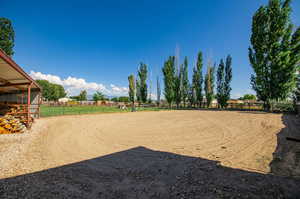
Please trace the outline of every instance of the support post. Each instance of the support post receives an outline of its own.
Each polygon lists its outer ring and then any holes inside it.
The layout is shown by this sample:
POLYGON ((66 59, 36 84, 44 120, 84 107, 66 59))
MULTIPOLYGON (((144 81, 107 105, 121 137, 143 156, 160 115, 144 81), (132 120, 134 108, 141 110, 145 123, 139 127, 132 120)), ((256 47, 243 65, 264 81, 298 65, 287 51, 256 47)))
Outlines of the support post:
POLYGON ((31 82, 28 86, 27 93, 27 124, 26 124, 28 129, 29 127, 30 129, 30 123, 31 117, 30 113, 31 97, 31 88, 32 84, 31 82))
POLYGON ((40 91, 39 95, 38 104, 38 120, 40 117, 40 106, 42 102, 42 94, 40 91))

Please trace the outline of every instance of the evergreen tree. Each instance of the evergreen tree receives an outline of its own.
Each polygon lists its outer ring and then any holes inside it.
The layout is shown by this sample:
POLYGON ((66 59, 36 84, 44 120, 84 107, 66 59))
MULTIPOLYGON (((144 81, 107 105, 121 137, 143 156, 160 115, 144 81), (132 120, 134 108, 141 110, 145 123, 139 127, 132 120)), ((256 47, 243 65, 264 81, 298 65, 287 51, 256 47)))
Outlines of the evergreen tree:
POLYGON ((202 87, 203 82, 202 69, 203 65, 202 60, 203 60, 202 56, 202 52, 199 52, 197 57, 197 61, 196 66, 193 71, 193 81, 192 79, 194 90, 195 88, 196 99, 196 103, 197 103, 200 108, 203 100, 202 87))
POLYGON ((144 103, 148 102, 147 101, 147 72, 148 74, 147 69, 147 65, 143 63, 140 63, 140 67, 138 71, 139 81, 139 89, 141 100, 144 103))
POLYGON ((188 71, 188 60, 186 56, 184 60, 184 65, 182 73, 182 98, 184 106, 185 108, 186 104, 186 101, 188 97, 189 92, 189 88, 188 71))
POLYGON ((128 78, 129 84, 129 99, 132 104, 132 111, 136 110, 135 109, 134 107, 135 97, 136 93, 135 95, 135 88, 136 90, 135 85, 135 80, 134 75, 130 75, 128 78))
POLYGON ((165 61, 164 66, 162 70, 164 77, 164 94, 166 99, 168 103, 170 108, 172 107, 172 103, 174 100, 174 89, 175 71, 175 58, 174 56, 170 56, 166 62, 165 61))
POLYGON ((161 94, 160 81, 158 75, 157 78, 157 104, 159 108, 160 104, 161 98, 160 100, 161 94))
POLYGON ((15 34, 13 29, 12 24, 10 20, 5 18, 0 18, 0 49, 2 49, 8 56, 12 56, 14 53, 13 49, 14 45, 14 40, 15 34))
POLYGON ((211 64, 209 64, 207 69, 207 73, 205 77, 205 89, 206 99, 207 107, 209 108, 213 99, 214 95, 214 68, 216 68, 209 65, 211 64))
POLYGON ((269 111, 271 107, 271 101, 277 101, 286 99, 291 92, 295 88, 297 63, 299 63, 299 28, 293 35, 293 26, 290 20, 291 7, 290 6, 291 0, 269 0, 268 5, 259 8, 253 17, 251 41, 252 46, 249 49, 249 58, 255 74, 251 75, 251 85, 256 92, 258 98, 264 102, 264 108, 269 111))

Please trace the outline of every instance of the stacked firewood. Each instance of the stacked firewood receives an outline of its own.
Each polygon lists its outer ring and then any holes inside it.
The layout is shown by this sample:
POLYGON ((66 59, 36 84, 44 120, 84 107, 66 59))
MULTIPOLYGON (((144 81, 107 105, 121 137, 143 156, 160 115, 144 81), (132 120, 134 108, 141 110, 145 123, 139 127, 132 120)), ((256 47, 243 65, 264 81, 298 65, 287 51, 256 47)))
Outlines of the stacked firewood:
POLYGON ((0 115, 6 115, 13 114, 19 112, 23 110, 21 105, 7 104, 0 103, 0 115))
POLYGON ((5 134, 20 133, 24 133, 26 130, 26 126, 18 119, 10 115, 5 115, 4 117, 0 117, 0 134, 5 134))
POLYGON ((12 112, 10 111, 14 111, 10 109, 13 109, 9 106, 5 104, 0 104, 0 115, 7 115, 5 114, 12 112))
POLYGON ((16 106, 7 104, 0 104, 0 134, 4 134, 21 133, 25 132, 26 128, 25 124, 25 120, 26 120, 22 114, 17 117, 14 116, 18 116, 14 114, 21 111, 22 111, 20 106, 16 106))

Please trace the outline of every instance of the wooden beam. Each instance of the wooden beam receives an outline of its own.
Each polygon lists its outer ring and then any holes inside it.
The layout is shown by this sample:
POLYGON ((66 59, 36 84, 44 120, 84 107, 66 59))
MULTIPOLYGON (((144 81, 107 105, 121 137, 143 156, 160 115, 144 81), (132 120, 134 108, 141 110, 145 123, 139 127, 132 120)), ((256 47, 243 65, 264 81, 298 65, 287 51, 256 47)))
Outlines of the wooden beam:
POLYGON ((25 89, 17 85, 11 83, 7 80, 2 78, 0 78, 0 83, 4 83, 4 85, 0 85, 0 87, 8 87, 10 86, 5 86, 9 84, 11 85, 11 87, 14 87, 21 90, 23 90, 25 89))
POLYGON ((7 81, 11 82, 12 81, 16 81, 25 80, 27 79, 21 78, 16 78, 14 79, 7 79, 7 81))
POLYGON ((2 83, 6 83, 4 84, 9 83, 9 81, 2 78, 0 78, 0 82, 2 83))
POLYGON ((8 83, 1 85, 0 86, 1 87, 15 87, 25 85, 29 85, 32 83, 28 82, 26 83, 8 83))

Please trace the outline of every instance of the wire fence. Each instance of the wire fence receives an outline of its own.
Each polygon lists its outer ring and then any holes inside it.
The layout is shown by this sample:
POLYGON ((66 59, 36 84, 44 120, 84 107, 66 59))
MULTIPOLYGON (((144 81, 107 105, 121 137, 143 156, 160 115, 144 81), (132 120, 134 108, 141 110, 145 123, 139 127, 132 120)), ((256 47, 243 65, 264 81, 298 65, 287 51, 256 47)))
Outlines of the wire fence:
MULTIPOLYGON (((81 114, 102 113, 125 112, 131 112, 131 103, 120 103, 112 105, 108 104, 104 105, 88 104, 74 104, 76 105, 69 104, 65 104, 57 103, 55 104, 42 105, 40 109, 40 113, 41 117, 45 117, 63 115, 76 115, 81 114)), ((135 111, 149 111, 168 110, 172 109, 179 110, 220 110, 217 103, 213 103, 208 109, 205 103, 202 104, 201 107, 197 106, 185 106, 184 107, 182 103, 178 109, 174 103, 172 107, 167 106, 169 105, 163 102, 158 108, 157 104, 151 103, 153 104, 140 104, 136 103, 135 106, 135 111)), ((264 107, 263 103, 229 103, 225 110, 248 111, 263 111, 264 107)), ((295 112, 296 108, 292 103, 277 103, 272 105, 272 112, 295 112)), ((300 111, 300 104, 299 109, 300 111)))

